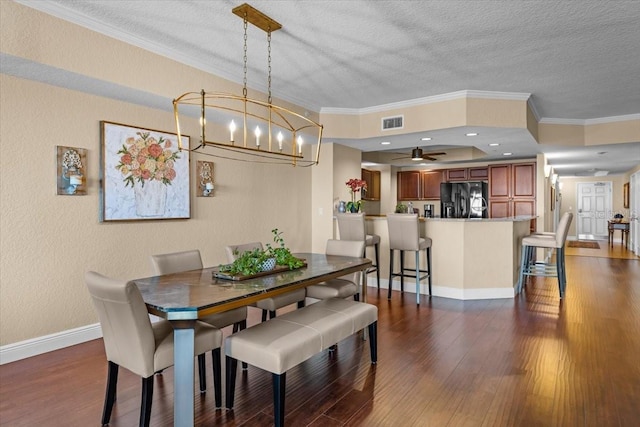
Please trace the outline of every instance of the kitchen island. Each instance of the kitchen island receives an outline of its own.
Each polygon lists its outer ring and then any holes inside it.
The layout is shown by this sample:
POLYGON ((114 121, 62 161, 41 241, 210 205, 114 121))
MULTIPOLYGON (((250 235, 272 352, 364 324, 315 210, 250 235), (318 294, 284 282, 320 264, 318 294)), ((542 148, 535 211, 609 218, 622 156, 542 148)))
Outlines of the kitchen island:
MULTIPOLYGON (((438 296, 463 300, 478 299, 512 298, 518 279, 522 238, 530 234, 530 220, 536 217, 523 216, 515 217, 484 219, 420 218, 420 231, 422 237, 432 238, 432 291, 434 296, 438 296)), ((386 216, 366 216, 367 234, 378 234, 381 238, 380 249, 381 288, 388 288, 389 266, 389 242, 386 216)), ((415 293, 415 279, 405 277, 405 292, 415 293)), ((415 266, 413 254, 405 254, 405 268, 415 266)), ((421 282, 421 294, 429 294, 426 279, 421 282)), ((368 276, 368 286, 375 286, 375 274, 368 276)), ((400 278, 394 278, 392 286, 399 291, 400 285, 400 278)), ((373 248, 367 248, 367 258, 373 259, 373 248)), ((425 256, 421 254, 421 269, 426 265, 425 256)), ((395 272, 399 267, 399 255, 394 256, 396 263, 395 272)))

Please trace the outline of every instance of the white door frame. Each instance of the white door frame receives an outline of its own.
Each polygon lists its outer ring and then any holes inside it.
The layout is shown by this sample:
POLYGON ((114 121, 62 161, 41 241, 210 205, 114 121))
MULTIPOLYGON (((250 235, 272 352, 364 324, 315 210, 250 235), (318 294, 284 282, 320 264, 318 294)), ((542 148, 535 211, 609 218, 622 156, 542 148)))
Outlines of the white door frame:
MULTIPOLYGON (((607 220, 611 217, 612 207, 612 193, 613 183, 610 181, 600 181, 596 182, 582 182, 576 183, 577 220, 576 223, 576 234, 578 239, 607 239, 607 220), (596 219, 603 222, 601 225, 602 234, 595 235, 592 233, 586 234, 583 229, 583 205, 581 197, 581 187, 585 186, 591 186, 593 187, 600 186, 604 187, 605 202, 600 215, 603 216, 596 219)), ((592 223, 592 230, 597 227, 593 227, 594 223, 592 223)))
POLYGON ((629 191, 629 208, 628 217, 630 221, 629 245, 630 249, 637 255, 640 256, 640 176, 640 172, 636 172, 630 176, 629 191))

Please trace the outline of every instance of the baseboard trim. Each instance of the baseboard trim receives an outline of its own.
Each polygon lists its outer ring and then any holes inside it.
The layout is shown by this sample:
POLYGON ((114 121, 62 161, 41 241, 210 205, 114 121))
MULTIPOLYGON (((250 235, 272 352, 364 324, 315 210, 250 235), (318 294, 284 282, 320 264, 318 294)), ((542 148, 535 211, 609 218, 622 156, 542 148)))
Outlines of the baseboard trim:
MULTIPOLYGON (((515 297, 515 288, 477 288, 463 289, 455 287, 441 286, 432 286, 432 296, 463 300, 501 299, 509 299, 515 297)), ((405 282, 405 292, 411 293, 415 293, 415 283, 409 282, 405 282)), ((376 280, 368 277, 367 286, 370 288, 377 288, 376 280)), ((380 289, 388 289, 389 280, 380 279, 380 289)), ((423 295, 428 295, 428 285, 421 283, 420 292, 423 295)), ((399 280, 393 282, 393 290, 400 290, 399 280)))
POLYGON ((90 325, 68 330, 7 345, 0 347, 0 365, 2 365, 34 356, 85 342, 102 337, 100 323, 90 325))

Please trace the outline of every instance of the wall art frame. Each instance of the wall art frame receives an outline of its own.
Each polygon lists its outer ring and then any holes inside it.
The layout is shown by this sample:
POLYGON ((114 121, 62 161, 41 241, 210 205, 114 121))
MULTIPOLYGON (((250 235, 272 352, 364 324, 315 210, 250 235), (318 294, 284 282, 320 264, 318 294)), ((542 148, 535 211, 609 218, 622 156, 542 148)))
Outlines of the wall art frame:
MULTIPOLYGON (((101 149, 100 188, 101 192, 100 221, 117 221, 179 219, 190 219, 190 158, 188 150, 179 150, 177 134, 101 120, 101 149)), ((184 147, 190 147, 190 137, 182 134, 182 143, 184 147)))

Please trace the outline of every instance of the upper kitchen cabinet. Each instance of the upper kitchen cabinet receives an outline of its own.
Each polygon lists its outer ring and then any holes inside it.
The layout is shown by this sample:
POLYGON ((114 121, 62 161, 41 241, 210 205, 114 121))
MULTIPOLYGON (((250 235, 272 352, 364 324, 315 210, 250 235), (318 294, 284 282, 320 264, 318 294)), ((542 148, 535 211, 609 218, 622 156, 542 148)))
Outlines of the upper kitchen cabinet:
POLYGON ((486 181, 488 178, 488 167, 476 167, 472 168, 465 168, 447 169, 443 171, 445 175, 445 181, 449 181, 453 182, 458 181, 486 181))
POLYGON ((362 198, 363 200, 376 201, 380 201, 380 189, 381 175, 380 171, 361 169, 361 179, 365 181, 367 185, 367 190, 363 191, 362 198))
POLYGON ((516 163, 508 164, 490 165, 488 169, 489 181, 489 216, 493 218, 524 215, 535 215, 536 207, 535 197, 536 169, 536 163, 516 163))
POLYGON ((421 200, 436 200, 440 199, 440 185, 443 181, 443 172, 439 170, 434 171, 421 171, 421 200))
POLYGON ((435 171, 402 171, 397 174, 398 191, 397 192, 399 201, 406 200, 436 200, 440 198, 440 183, 443 182, 443 170, 435 171))
POLYGON ((421 195, 420 189, 421 183, 421 171, 401 171, 397 173, 397 197, 399 201, 406 200, 419 200, 421 195))

